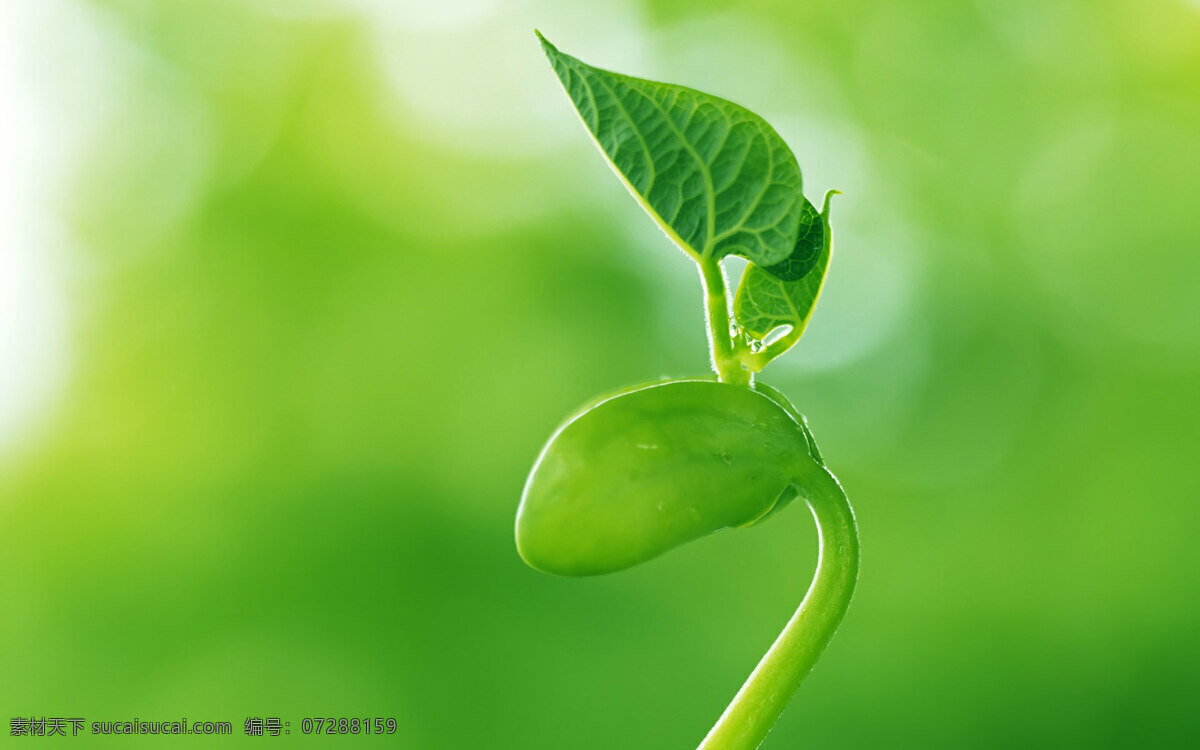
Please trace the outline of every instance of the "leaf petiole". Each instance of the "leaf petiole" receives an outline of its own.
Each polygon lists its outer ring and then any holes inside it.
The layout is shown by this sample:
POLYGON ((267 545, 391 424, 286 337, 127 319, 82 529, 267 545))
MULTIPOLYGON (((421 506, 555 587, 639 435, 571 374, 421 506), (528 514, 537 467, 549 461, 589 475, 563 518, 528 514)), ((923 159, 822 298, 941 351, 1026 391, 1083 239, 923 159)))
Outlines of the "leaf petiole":
POLYGON ((741 366, 751 373, 758 373, 772 361, 791 348, 800 338, 803 333, 804 329, 798 326, 793 326, 788 332, 758 352, 747 349, 742 352, 739 359, 741 366))

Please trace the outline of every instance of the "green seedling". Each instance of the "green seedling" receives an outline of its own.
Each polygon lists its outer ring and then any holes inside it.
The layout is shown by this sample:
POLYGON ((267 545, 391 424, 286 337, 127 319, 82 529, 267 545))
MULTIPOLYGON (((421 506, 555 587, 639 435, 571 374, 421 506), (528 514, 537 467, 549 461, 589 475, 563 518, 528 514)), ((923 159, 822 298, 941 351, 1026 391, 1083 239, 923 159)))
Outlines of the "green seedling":
POLYGON ((854 514, 836 478, 828 471, 803 417, 781 393, 755 380, 755 374, 798 341, 808 322, 826 277, 831 250, 830 191, 820 212, 804 198, 797 160, 780 137, 762 118, 731 102, 684 87, 638 79, 598 69, 560 52, 538 33, 547 56, 590 134, 633 196, 676 245, 698 265, 703 288, 714 377, 665 381, 630 388, 584 405, 553 434, 530 473, 516 517, 516 547, 529 566, 551 573, 576 576, 608 573, 644 562, 675 546, 725 528, 747 527, 769 518, 797 497, 804 499, 816 520, 820 552, 814 579, 799 608, 699 747, 703 750, 747 750, 758 747, 828 643, 849 605, 858 575, 859 546, 854 514), (737 291, 731 317, 722 259, 733 254, 749 261, 737 291))

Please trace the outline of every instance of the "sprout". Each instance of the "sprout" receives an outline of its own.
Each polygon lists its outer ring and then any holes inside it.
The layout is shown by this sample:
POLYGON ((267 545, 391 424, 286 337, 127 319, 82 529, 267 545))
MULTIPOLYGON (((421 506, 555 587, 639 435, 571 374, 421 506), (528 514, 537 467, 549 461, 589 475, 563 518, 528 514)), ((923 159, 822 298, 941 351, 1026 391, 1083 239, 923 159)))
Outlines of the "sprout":
POLYGON ((819 213, 802 195, 800 169, 787 145, 764 120, 734 103, 684 87, 633 78, 594 68, 562 53, 538 34, 547 56, 594 140, 635 198, 675 244, 698 265, 704 288, 711 355, 717 379, 674 380, 628 389, 585 406, 553 434, 530 473, 517 514, 516 539, 519 554, 532 567, 560 575, 592 575, 616 571, 644 562, 678 545, 722 529, 757 524, 801 496, 814 514, 820 542, 816 574, 801 605, 700 746, 701 750, 747 750, 758 747, 824 649, 849 606, 859 571, 858 535, 853 512, 837 480, 826 467, 804 419, 781 393, 754 380, 754 375, 799 340, 818 300, 830 259, 829 192, 819 213), (722 258, 735 254, 749 261, 735 299, 731 321, 722 258))

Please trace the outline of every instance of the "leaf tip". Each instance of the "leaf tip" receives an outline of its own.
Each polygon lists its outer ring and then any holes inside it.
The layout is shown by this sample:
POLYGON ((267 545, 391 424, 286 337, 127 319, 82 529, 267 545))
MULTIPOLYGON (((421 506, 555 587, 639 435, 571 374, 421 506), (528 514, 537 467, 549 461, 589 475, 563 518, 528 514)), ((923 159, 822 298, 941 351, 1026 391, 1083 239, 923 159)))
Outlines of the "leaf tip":
POLYGON ((535 27, 534 32, 542 47, 548 54, 558 52, 555 46, 535 27))
POLYGON ((835 189, 830 189, 826 194, 824 198, 823 207, 821 213, 822 217, 828 222, 828 220, 830 213, 831 198, 835 195, 843 195, 843 191, 835 189))

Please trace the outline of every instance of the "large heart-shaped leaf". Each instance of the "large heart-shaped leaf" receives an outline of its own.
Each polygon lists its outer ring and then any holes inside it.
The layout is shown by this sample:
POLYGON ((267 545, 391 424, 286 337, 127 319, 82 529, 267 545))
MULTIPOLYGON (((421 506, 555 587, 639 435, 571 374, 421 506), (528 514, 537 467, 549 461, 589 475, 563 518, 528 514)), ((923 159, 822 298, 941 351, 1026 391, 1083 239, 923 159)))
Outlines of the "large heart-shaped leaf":
POLYGON ((750 264, 745 270, 734 301, 734 314, 740 326, 756 339, 764 339, 774 330, 782 326, 789 326, 793 329, 788 335, 790 342, 797 340, 809 321, 825 280, 831 249, 831 231, 829 223, 830 200, 835 191, 830 191, 825 198, 824 206, 820 214, 806 199, 804 215, 811 218, 807 226, 811 227, 797 244, 794 268, 808 266, 808 270, 801 278, 786 280, 766 269, 750 264), (819 251, 810 264, 811 248, 804 238, 819 238, 819 251))
POLYGON ((799 165, 787 145, 763 119, 735 103, 685 87, 635 78, 595 68, 559 51, 539 34, 545 53, 590 133, 631 192, 674 242, 694 258, 717 260, 727 255, 739 255, 764 268, 782 263, 793 253, 800 233, 804 202, 799 165))

